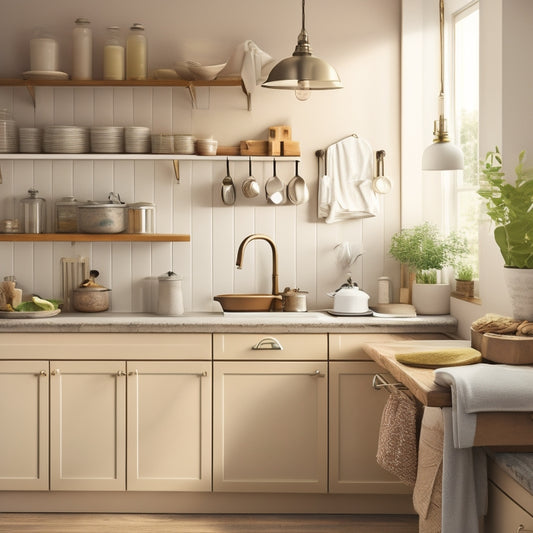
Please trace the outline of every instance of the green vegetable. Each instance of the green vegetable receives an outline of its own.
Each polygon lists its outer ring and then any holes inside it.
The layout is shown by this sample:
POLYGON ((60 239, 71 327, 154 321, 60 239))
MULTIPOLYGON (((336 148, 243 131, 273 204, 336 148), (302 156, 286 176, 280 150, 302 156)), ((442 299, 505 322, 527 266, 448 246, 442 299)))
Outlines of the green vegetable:
POLYGON ((62 302, 59 300, 49 299, 51 300, 43 300, 39 299, 40 301, 45 302, 50 305, 46 309, 42 306, 33 301, 25 301, 15 307, 15 311, 20 312, 33 312, 38 311, 53 310, 58 309, 62 302))
POLYGON ((53 303, 49 301, 40 298, 36 296, 32 296, 32 301, 38 306, 44 310, 49 311, 53 311, 55 308, 53 303))

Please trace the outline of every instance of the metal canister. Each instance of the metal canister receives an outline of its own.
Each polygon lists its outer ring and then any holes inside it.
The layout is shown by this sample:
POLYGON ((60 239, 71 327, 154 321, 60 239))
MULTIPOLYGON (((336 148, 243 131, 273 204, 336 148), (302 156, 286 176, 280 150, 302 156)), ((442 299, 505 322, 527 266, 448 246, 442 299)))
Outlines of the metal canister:
POLYGON ((78 229, 78 202, 72 195, 67 197, 64 197, 55 203, 56 213, 56 232, 61 233, 75 233, 78 229))
POLYGON ((154 233, 155 229, 155 205, 151 203, 138 202, 136 203, 128 204, 128 233, 154 233))
POLYGON ((291 289, 288 287, 286 287, 281 295, 282 297, 282 303, 283 311, 288 312, 307 312, 307 307, 306 296, 308 293, 307 291, 303 291, 299 289, 291 289))

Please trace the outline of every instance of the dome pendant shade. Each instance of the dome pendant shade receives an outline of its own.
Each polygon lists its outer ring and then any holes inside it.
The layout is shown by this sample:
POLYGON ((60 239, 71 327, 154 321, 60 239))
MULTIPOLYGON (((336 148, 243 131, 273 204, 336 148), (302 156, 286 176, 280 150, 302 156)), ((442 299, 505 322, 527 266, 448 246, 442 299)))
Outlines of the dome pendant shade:
POLYGON ((292 56, 282 60, 273 67, 267 79, 262 85, 262 87, 277 89, 283 89, 297 91, 301 90, 303 85, 308 90, 319 90, 338 89, 343 87, 336 70, 323 60, 312 55, 312 51, 309 43, 308 34, 305 28, 305 0, 302 0, 302 28, 298 38, 298 43, 292 56))

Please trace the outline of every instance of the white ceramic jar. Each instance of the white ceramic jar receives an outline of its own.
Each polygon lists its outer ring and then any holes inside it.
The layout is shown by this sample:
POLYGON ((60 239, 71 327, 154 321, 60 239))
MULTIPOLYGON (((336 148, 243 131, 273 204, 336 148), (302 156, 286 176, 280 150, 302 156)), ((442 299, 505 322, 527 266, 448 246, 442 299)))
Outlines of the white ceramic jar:
POLYGON ((84 18, 78 18, 75 22, 75 26, 72 33, 72 50, 73 54, 72 61, 72 79, 77 80, 92 80, 92 30, 90 26, 90 21, 84 18))
POLYGON ((54 72, 58 70, 58 44, 55 38, 45 30, 41 28, 34 30, 34 34, 30 42, 30 70, 33 72, 39 72, 43 71, 48 72, 54 72))
POLYGON ((158 278, 158 306, 157 315, 175 316, 182 315, 184 311, 182 289, 181 283, 182 281, 182 277, 175 274, 174 272, 169 271, 158 278))

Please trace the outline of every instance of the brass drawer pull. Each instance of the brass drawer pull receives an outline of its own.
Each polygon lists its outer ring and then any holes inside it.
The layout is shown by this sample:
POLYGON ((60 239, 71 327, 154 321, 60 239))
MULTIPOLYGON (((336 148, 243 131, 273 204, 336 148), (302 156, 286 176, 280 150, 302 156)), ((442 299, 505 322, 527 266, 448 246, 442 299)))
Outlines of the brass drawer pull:
POLYGON ((51 371, 51 375, 60 375, 60 371, 59 369, 55 369, 51 371))
POLYGON ((47 372, 45 370, 41 370, 39 374, 39 375, 45 377, 43 376, 47 376, 47 372))
POLYGON ((325 374, 321 372, 321 371, 317 369, 318 370, 316 370, 310 374, 310 376, 315 377, 325 377, 325 374))
POLYGON ((283 348, 279 341, 273 337, 268 337, 263 339, 262 339, 256 344, 252 348, 252 350, 283 350, 283 348))

